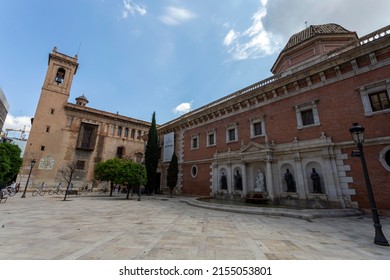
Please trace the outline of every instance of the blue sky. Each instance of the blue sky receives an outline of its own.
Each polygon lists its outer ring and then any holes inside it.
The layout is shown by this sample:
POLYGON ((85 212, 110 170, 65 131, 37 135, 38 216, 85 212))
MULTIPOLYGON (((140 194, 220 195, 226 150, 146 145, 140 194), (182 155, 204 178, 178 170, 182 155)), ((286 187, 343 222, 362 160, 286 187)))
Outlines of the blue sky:
POLYGON ((83 94, 88 98, 90 107, 139 119, 150 121, 152 113, 156 112, 157 123, 162 124, 178 117, 189 110, 195 109, 231 93, 271 76, 270 70, 277 56, 291 35, 304 29, 306 25, 337 23, 361 36, 390 24, 390 0, 377 0, 373 8, 372 0, 330 0, 326 1, 306 0, 158 0, 0 0, 0 84, 10 104, 9 113, 4 128, 22 129, 26 125, 29 130, 29 120, 34 114, 47 68, 47 58, 55 45, 60 52, 73 56, 78 53, 79 68, 73 82, 70 101, 83 94))

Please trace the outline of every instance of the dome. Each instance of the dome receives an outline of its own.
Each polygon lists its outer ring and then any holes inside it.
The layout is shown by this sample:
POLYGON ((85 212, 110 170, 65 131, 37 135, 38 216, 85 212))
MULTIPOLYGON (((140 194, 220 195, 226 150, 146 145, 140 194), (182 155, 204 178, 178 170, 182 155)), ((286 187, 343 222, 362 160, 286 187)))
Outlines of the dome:
POLYGON ((334 36, 336 34, 355 34, 355 32, 352 32, 337 24, 331 23, 327 24, 319 25, 311 25, 305 29, 291 36, 288 42, 284 48, 283 51, 285 51, 306 41, 318 35, 323 35, 325 34, 334 36))
POLYGON ((329 23, 330 24, 316 25, 312 25, 297 33, 291 36, 286 45, 279 55, 271 70, 272 73, 277 74, 285 71, 298 65, 301 65, 312 59, 316 58, 333 50, 344 46, 358 39, 356 32, 352 32, 337 24, 329 23))
POLYGON ((83 95, 76 98, 75 101, 76 99, 76 104, 78 105, 85 106, 89 103, 88 99, 84 96, 84 93, 83 95))

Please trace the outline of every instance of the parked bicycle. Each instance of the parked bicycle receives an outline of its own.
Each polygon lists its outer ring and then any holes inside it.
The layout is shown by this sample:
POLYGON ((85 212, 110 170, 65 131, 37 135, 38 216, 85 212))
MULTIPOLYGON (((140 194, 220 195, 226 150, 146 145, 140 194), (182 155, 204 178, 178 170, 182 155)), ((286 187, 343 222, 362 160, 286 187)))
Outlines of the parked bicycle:
POLYGON ((91 193, 92 192, 92 188, 90 189, 89 190, 88 185, 84 186, 86 187, 80 188, 79 192, 81 193, 79 194, 84 194, 91 193))
POLYGON ((99 189, 99 194, 103 194, 104 192, 104 194, 109 192, 108 188, 106 187, 99 189))
POLYGON ((8 187, 4 188, 3 190, 1 190, 4 196, 5 195, 9 195, 7 196, 12 197, 16 194, 16 190, 14 188, 10 187, 8 187))
POLYGON ((40 196, 44 196, 46 192, 43 188, 37 188, 39 189, 35 189, 32 193, 33 198, 34 197, 38 195, 39 194, 40 196))
POLYGON ((55 194, 60 195, 64 194, 64 190, 63 190, 60 188, 56 187, 53 191, 53 189, 48 191, 49 195, 51 195, 55 194))

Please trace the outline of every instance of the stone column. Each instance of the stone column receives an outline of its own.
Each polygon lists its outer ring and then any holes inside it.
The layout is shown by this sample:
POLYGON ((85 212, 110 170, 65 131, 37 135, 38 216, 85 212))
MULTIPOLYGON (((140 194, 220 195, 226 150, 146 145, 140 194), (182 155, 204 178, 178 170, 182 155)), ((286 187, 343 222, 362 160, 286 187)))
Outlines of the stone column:
POLYGON ((299 155, 299 154, 295 156, 295 162, 296 180, 296 184, 297 192, 299 196, 299 198, 306 198, 306 195, 308 192, 305 185, 305 177, 304 173, 305 173, 303 169, 301 159, 299 155))
POLYGON ((246 196, 248 194, 247 177, 246 166, 248 166, 244 163, 242 163, 241 167, 242 177, 242 181, 243 187, 242 192, 242 196, 246 196))
POLYGON ((274 198, 273 182, 272 169, 272 160, 270 159, 269 158, 266 162, 266 188, 269 196, 272 201, 274 198))
POLYGON ((345 208, 345 203, 343 199, 342 195, 338 178, 338 173, 336 165, 334 161, 335 157, 336 156, 330 155, 328 155, 322 158, 324 158, 324 170, 323 168, 324 175, 323 173, 324 183, 323 181, 324 189, 325 191, 328 196, 328 200, 330 201, 337 202, 339 203, 341 208, 345 208))

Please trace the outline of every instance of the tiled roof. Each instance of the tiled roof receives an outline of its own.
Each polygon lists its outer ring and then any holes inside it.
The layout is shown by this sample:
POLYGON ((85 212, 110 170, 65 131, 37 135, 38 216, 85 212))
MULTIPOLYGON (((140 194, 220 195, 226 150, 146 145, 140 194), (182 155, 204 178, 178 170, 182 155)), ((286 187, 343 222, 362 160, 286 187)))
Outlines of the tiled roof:
POLYGON ((284 48, 283 51, 285 51, 311 38, 317 35, 324 34, 334 35, 335 34, 354 34, 354 32, 352 32, 346 29, 341 26, 336 24, 330 23, 331 24, 315 25, 311 25, 302 31, 299 32, 291 36, 288 42, 284 48))

